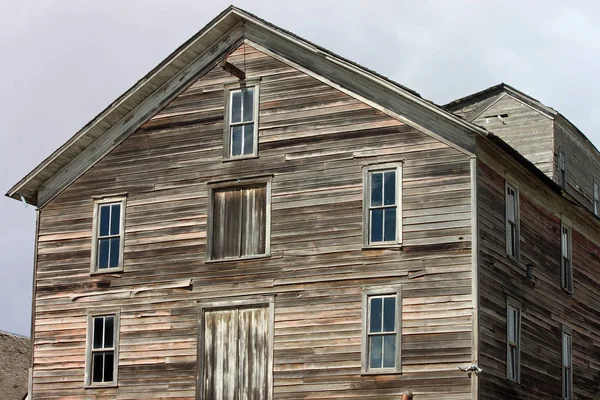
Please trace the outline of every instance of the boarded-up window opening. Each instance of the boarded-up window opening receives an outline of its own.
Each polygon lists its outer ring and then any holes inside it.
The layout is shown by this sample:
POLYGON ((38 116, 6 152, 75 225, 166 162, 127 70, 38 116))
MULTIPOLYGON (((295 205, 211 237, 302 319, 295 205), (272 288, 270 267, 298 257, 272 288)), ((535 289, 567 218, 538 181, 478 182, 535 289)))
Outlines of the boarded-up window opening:
POLYGON ((249 186, 217 188, 212 191, 212 215, 210 253, 210 259, 215 260, 223 259, 248 257, 268 254, 268 240, 267 236, 268 230, 268 183, 249 186))

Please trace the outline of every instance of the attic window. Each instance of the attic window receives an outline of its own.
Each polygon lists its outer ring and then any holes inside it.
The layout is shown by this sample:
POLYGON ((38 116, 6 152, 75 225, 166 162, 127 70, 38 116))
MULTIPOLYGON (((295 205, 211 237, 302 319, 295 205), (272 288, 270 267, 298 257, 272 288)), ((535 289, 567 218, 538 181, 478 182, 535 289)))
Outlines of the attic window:
POLYGON ((226 90, 225 96, 226 102, 225 106, 224 147, 224 160, 256 157, 258 154, 258 113, 259 87, 257 83, 251 84, 246 82, 226 90))
POLYGON ((124 233, 125 203, 125 198, 106 198, 95 201, 94 206, 92 255, 91 260, 91 273, 98 273, 120 271, 123 269, 124 233))

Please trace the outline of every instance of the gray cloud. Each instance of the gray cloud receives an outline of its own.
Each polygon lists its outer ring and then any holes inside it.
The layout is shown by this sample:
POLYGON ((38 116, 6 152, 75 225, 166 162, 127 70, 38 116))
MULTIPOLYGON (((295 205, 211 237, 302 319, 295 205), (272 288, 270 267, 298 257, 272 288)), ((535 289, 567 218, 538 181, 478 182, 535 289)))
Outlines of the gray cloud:
MULTIPOLYGON (((419 92, 425 97, 440 104, 503 81, 520 89, 561 112, 581 129, 596 145, 600 144, 600 122, 594 114, 600 107, 600 81, 596 72, 600 69, 600 3, 591 0, 579 2, 511 0, 493 3, 478 0, 432 1, 314 1, 292 2, 247 0, 236 4, 263 18, 391 78, 419 92)), ((229 5, 228 1, 172 1, 144 0, 83 2, 75 0, 30 0, 26 2, 5 2, 0 5, 0 74, 4 79, 0 94, 0 168, 0 188, 5 191, 179 45, 229 5)), ((12 200, 1 198, 0 206, 0 329, 29 334, 33 242, 35 211, 12 200)))

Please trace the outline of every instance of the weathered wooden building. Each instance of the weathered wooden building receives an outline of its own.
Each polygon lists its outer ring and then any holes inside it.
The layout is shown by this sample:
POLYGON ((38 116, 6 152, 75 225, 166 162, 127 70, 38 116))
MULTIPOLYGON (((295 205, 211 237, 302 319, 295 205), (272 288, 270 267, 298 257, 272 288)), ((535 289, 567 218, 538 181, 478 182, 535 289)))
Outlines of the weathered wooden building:
POLYGON ((412 392, 415 399, 597 399, 600 392, 600 244, 597 180, 600 176, 600 156, 594 146, 559 113, 504 84, 441 107, 421 98, 417 93, 235 7, 231 6, 161 63, 6 193, 38 207, 33 313, 32 399, 365 399, 392 400, 412 392))

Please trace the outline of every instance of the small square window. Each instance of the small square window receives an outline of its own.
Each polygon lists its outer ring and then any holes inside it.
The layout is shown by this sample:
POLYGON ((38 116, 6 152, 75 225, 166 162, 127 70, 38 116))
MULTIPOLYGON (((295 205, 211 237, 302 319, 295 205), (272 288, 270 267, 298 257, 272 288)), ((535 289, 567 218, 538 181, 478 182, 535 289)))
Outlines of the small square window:
POLYGON ((401 371, 400 358, 401 321, 400 289, 396 288, 367 289, 363 293, 363 334, 362 367, 363 373, 385 373, 401 371))
POLYGON ((561 227, 561 286, 566 292, 573 293, 573 283, 572 260, 572 251, 571 232, 571 228, 562 222, 561 227))
POLYGON ((242 87, 226 90, 226 119, 224 137, 224 159, 232 159, 254 157, 258 155, 258 121, 259 87, 257 84, 251 85, 244 84, 242 87))
POLYGON ((241 186, 217 185, 209 189, 210 202, 209 208, 208 259, 213 260, 244 258, 269 255, 270 248, 270 180, 259 179, 241 186))
POLYGON ((381 246, 396 245, 401 243, 401 226, 402 222, 401 205, 401 166, 397 165, 364 167, 364 214, 363 218, 364 224, 364 246, 381 246))
POLYGON ((117 381, 119 322, 119 313, 114 314, 94 315, 89 317, 88 330, 88 350, 86 380, 86 385, 91 386, 112 386, 116 385, 117 381))
POLYGON ((123 266, 125 201, 124 197, 117 199, 104 199, 96 201, 94 205, 92 253, 91 262, 91 273, 112 272, 122 270, 123 266))

